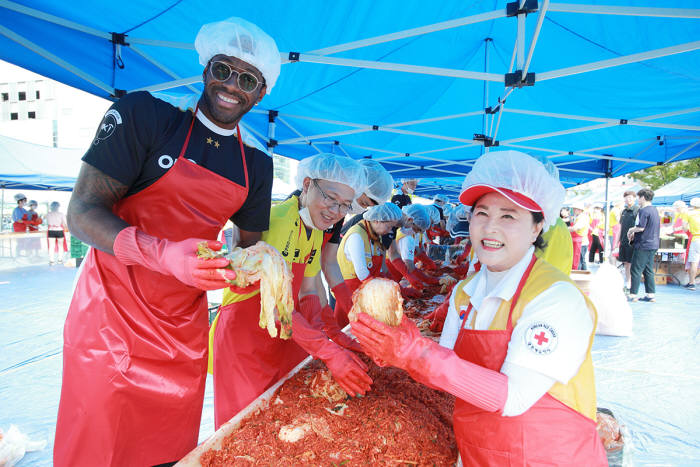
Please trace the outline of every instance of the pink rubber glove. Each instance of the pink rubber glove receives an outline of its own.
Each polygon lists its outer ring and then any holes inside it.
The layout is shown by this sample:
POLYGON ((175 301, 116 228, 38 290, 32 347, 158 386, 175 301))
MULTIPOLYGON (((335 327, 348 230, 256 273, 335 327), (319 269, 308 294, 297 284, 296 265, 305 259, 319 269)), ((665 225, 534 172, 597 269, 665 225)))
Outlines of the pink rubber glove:
POLYGON ((423 263, 423 267, 429 271, 433 271, 437 270, 437 266, 435 262, 430 258, 427 255, 424 251, 421 251, 414 257, 415 261, 420 261, 423 263))
POLYGON ((335 310, 334 310, 336 322, 340 328, 345 327, 349 322, 347 315, 353 306, 352 295, 345 282, 341 282, 331 289, 336 300, 335 310))
MULTIPOLYGON (((387 273, 386 277, 393 280, 398 283, 399 283, 402 277, 401 272, 397 268, 392 261, 387 258, 387 263, 386 261, 387 269, 387 273)), ((402 265, 404 263, 401 261, 402 265)), ((405 269, 405 264, 403 266, 405 269)), ((392 260, 395 261, 397 260, 392 260)))
MULTIPOLYGON (((209 248, 216 251, 221 249, 222 243, 216 241, 192 238, 177 242, 151 236, 132 226, 121 230, 115 240, 113 248, 115 255, 119 261, 126 265, 140 265, 165 275, 170 275, 187 285, 203 290, 216 290, 230 286, 218 270, 229 265, 229 260, 224 258, 210 259, 202 259, 197 257, 197 247, 200 242, 207 241, 209 248)), ((233 280, 237 276, 233 270, 225 270, 226 279, 233 280)))
POLYGON ((402 259, 397 258, 391 261, 391 263, 394 267, 394 268, 400 272, 400 274, 408 280, 412 287, 421 292, 424 284, 415 276, 410 274, 405 264, 402 259))
POLYGON ((297 344, 314 357, 323 360, 337 383, 350 395, 364 395, 370 388, 372 381, 367 373, 368 368, 359 357, 330 340, 322 330, 316 329, 309 323, 314 321, 314 316, 321 313, 320 301, 316 295, 306 295, 299 300, 299 310, 294 310, 292 318, 292 338, 297 344))
POLYGON ((429 285, 439 285, 439 280, 436 278, 427 274, 420 270, 421 269, 416 268, 411 274, 413 275, 425 283, 429 285))
POLYGON ((321 316, 323 323, 323 329, 329 338, 339 345, 349 350, 356 352, 364 352, 358 341, 345 334, 341 329, 338 323, 333 309, 327 305, 322 309, 321 316))
POLYGON ((447 313, 449 309, 449 300, 445 300, 428 315, 424 318, 431 319, 430 330, 434 332, 441 332, 443 328, 447 313))
POLYGON ((501 412, 507 397, 507 375, 485 368, 462 359, 452 350, 448 349, 429 339, 422 337, 416 325, 409 319, 404 317, 398 327, 391 327, 372 318, 368 314, 361 313, 357 322, 351 324, 353 332, 357 337, 368 355, 379 364, 390 365, 407 370, 414 379, 432 387, 448 392, 465 401, 491 412, 501 412))

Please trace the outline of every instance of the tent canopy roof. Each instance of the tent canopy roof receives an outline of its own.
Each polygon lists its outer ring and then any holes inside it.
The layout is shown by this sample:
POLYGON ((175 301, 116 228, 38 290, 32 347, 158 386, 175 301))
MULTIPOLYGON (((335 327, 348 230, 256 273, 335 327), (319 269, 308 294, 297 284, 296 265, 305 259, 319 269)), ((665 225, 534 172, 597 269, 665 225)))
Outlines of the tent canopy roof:
POLYGON ((692 178, 679 177, 679 178, 657 189, 654 196, 653 203, 657 205, 669 205, 678 199, 686 202, 695 197, 700 197, 700 177, 692 178))
POLYGON ((224 1, 180 0, 164 5, 156 0, 124 4, 86 1, 0 1, 0 58, 103 97, 113 97, 138 89, 167 92, 169 98, 200 94, 202 70, 192 44, 200 25, 236 14, 259 25, 276 39, 285 64, 276 87, 243 119, 244 126, 279 154, 298 159, 320 152, 340 152, 355 158, 371 157, 382 162, 396 178, 413 177, 422 179, 416 192, 426 197, 438 192, 456 196, 462 180, 480 154, 493 148, 515 149, 550 158, 558 167, 565 187, 604 176, 616 176, 650 166, 700 156, 700 127, 695 96, 700 95, 700 42, 697 35, 700 13, 693 0, 644 1, 618 0, 559 3, 524 1, 536 10, 509 17, 507 1, 427 2, 340 0, 331 5, 321 0, 307 1, 302 9, 281 0, 237 4, 234 10, 224 1), (524 81, 516 77, 517 71, 535 74, 524 81))

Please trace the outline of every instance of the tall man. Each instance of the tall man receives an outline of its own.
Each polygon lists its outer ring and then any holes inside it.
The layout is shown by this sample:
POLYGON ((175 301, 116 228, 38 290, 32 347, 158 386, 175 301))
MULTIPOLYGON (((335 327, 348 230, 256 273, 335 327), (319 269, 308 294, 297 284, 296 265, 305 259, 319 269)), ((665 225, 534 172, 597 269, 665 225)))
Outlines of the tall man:
POLYGON ((640 300, 650 302, 655 302, 655 287, 654 256, 659 247, 660 221, 657 209, 650 205, 654 195, 652 190, 645 188, 637 192, 639 208, 635 226, 628 230, 627 237, 633 248, 631 263, 631 283, 629 301, 638 301, 637 295, 643 273, 646 296, 640 300))
POLYGON ((109 109, 84 160, 68 209, 68 224, 73 234, 93 246, 78 280, 65 325, 63 382, 56 432, 54 459, 55 466, 142 466, 174 462, 196 446, 205 386, 208 325, 206 291, 225 287, 226 283, 216 269, 226 267, 228 260, 199 260, 196 255, 197 244, 205 240, 213 250, 222 246, 214 239, 229 217, 240 229, 240 247, 255 243, 269 224, 273 161, 256 148, 244 147, 238 128, 239 120, 274 86, 280 71, 280 55, 274 40, 255 25, 236 17, 202 26, 194 43, 203 67, 204 90, 195 111, 182 111, 143 92, 127 95, 109 109))
POLYGON ((636 193, 633 191, 625 191, 624 196, 624 206, 620 214, 619 223, 620 221, 620 228, 618 250, 618 261, 623 263, 625 271, 625 287, 628 292, 631 285, 631 276, 630 269, 633 249, 628 239, 627 232, 635 225, 638 209, 636 205, 636 193))

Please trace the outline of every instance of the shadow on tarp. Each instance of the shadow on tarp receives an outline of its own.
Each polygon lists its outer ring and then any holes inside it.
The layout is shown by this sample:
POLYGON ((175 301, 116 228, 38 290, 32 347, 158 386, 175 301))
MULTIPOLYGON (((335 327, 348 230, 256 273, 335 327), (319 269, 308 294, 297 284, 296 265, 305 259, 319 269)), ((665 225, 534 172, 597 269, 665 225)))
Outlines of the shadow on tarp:
MULTIPOLYGON (((593 355, 596 371, 598 406, 609 408, 629 432, 633 450, 625 452, 635 465, 674 466, 697 465, 700 461, 700 387, 698 340, 700 333, 700 292, 690 292, 676 286, 659 286, 657 290, 658 303, 634 303, 634 336, 628 338, 596 336, 593 355)), ((48 445, 43 451, 27 453, 19 466, 51 466, 56 416, 60 394, 62 359, 62 332, 76 269, 71 267, 46 265, 0 270, 0 428, 7 429, 13 423, 33 440, 47 439, 48 445)), ((199 441, 214 433, 212 379, 208 376, 199 441)))

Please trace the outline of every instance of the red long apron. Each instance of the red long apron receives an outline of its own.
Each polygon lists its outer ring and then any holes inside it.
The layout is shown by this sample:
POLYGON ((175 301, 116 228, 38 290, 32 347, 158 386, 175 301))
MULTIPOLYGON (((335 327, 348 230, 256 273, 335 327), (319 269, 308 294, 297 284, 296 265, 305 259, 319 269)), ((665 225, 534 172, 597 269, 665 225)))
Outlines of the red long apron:
MULTIPOLYGON (((213 350, 214 354, 213 365, 215 425, 216 430, 229 420, 290 371, 309 354, 291 339, 271 338, 266 329, 261 329, 259 325, 260 303, 260 293, 248 299, 220 307, 218 321, 214 334, 213 350)), ((299 310, 299 293, 310 253, 302 263, 291 262, 291 268, 293 276, 292 287, 295 309, 299 310)), ((300 219, 299 226, 299 236, 304 229, 300 219)))
MULTIPOLYGON (((380 249, 378 254, 372 254, 370 263, 368 267, 369 275, 365 280, 376 277, 381 277, 381 268, 384 256, 384 254, 380 249)), ((357 288, 359 288, 363 281, 356 277, 350 279, 346 279, 344 282, 349 289, 351 296, 357 288)), ((367 221, 363 220, 365 231, 367 232, 369 241, 372 243, 369 232, 369 228, 367 225, 367 221)), ((349 323, 341 324, 342 328, 349 323)), ((388 260, 386 264, 389 264, 388 260)))
MULTIPOLYGON (((547 393, 523 414, 513 417, 503 416, 499 413, 488 412, 457 398, 453 415, 453 424, 462 461, 465 466, 600 466, 607 465, 606 455, 596 430, 595 422, 557 400, 547 393)), ((512 312, 536 259, 534 255, 518 286, 512 300, 506 330, 472 330, 464 327, 471 309, 471 304, 463 316, 462 326, 453 350, 460 358, 495 371, 500 371, 506 356, 513 329, 512 312)))
MULTIPOLYGON (((64 330, 64 358, 63 381, 56 431, 54 462, 56 466, 145 466, 178 460, 196 446, 201 417, 207 365, 208 320, 206 294, 201 290, 185 285, 173 277, 157 273, 139 265, 125 266, 111 255, 92 248, 87 256, 71 302, 64 330)), ((150 187, 119 202, 114 209, 116 215, 151 235, 176 241, 192 238, 215 239, 228 218, 240 208, 248 194, 248 178, 244 149, 239 137, 246 186, 241 186, 190 161, 184 156, 196 115, 195 110, 185 142, 174 165, 150 187)))

